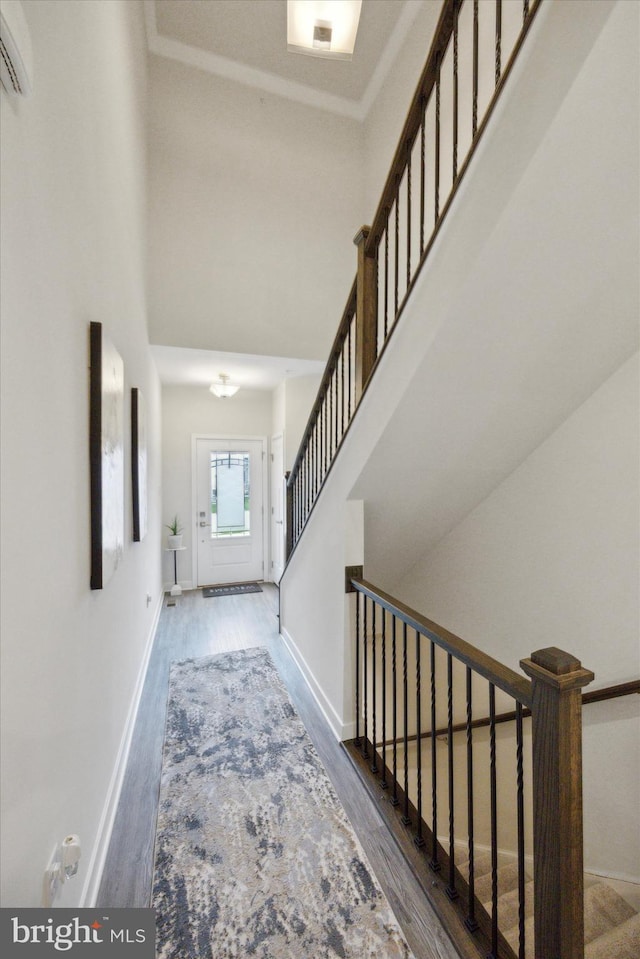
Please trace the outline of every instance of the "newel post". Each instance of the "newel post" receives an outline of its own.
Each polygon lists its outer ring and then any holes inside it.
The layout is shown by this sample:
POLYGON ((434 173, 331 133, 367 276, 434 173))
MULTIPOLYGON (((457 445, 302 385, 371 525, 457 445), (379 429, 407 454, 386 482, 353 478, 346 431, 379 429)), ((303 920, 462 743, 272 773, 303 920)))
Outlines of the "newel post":
POLYGON ((519 665, 532 680, 534 883, 535 893, 535 959, 584 959, 583 878, 582 753, 582 688, 594 679, 594 673, 581 667, 580 660, 552 646, 535 652, 519 665))
POLYGON ((359 401, 376 359, 377 323, 377 282, 376 259, 366 254, 366 246, 371 227, 363 226, 354 238, 354 243, 358 248, 358 259, 356 289, 356 332, 355 355, 355 385, 356 403, 359 401))

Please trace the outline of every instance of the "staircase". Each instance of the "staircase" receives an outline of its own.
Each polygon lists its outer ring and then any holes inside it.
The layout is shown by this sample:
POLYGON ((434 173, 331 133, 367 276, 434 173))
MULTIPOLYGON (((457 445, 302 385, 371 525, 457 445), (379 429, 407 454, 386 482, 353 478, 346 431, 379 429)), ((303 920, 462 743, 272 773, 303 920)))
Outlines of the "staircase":
MULTIPOLYGON (((576 658, 553 646, 538 650, 520 664, 529 680, 432 623, 363 579, 363 568, 343 565, 363 560, 362 501, 379 507, 366 531, 369 543, 381 543, 385 568, 394 569, 415 555, 416 541, 434 543, 500 482, 493 466, 512 445, 519 448, 511 470, 532 450, 520 449, 504 411, 520 398, 521 383, 543 381, 558 359, 553 334, 540 371, 528 367, 529 337, 543 330, 544 309, 535 312, 506 363, 485 382, 481 377, 485 343, 512 343, 514 319, 510 308, 501 329, 488 310, 477 323, 475 303, 455 314, 451 304, 495 231, 488 207, 474 208, 486 194, 481 176, 456 204, 459 189, 499 98, 543 1, 522 0, 519 26, 507 58, 502 14, 519 6, 498 1, 446 0, 373 223, 357 233, 358 269, 287 487, 287 563, 281 584, 281 631, 286 641, 450 935, 464 959, 624 959, 640 955, 638 912, 606 883, 583 883, 581 775, 581 691, 594 677, 576 658), (486 419, 473 420, 479 406, 457 397, 466 373, 477 386, 473 398, 489 404, 486 419), (446 852, 468 842, 475 865, 470 875, 451 862, 446 852), (495 10, 495 49, 482 55, 482 15, 495 10), (376 520, 387 515, 390 488, 394 488, 394 536, 377 534, 376 520), (510 783, 502 777, 503 722, 510 722, 510 783), (482 105, 482 64, 495 65, 495 87, 482 105), (458 50, 471 51, 466 92, 468 110, 459 110, 464 88, 458 50), (409 771, 406 757, 416 742, 428 743, 424 756, 409 771), (465 483, 472 474, 490 485, 473 489, 474 502, 464 499, 465 483), (510 804, 510 837, 504 842, 504 806, 510 804), (455 252, 442 226, 447 217, 456 238, 455 252), (446 756, 434 755, 445 725, 446 756), (344 585, 359 596, 335 602, 344 585), (441 424, 457 441, 451 448, 443 441, 441 424), (416 410, 423 419, 417 444, 415 438, 416 410), (523 720, 530 715, 533 734, 523 733, 523 720), (505 850, 514 850, 514 864, 502 862, 505 850), (448 120, 444 115, 446 99, 454 103, 448 120), (504 392, 493 408, 498 380, 504 392)), ((490 138, 472 174, 489 170, 490 155, 502 172, 498 184, 507 204, 539 140, 524 146, 522 167, 503 174, 521 144, 517 136, 506 137, 503 156, 490 138)), ((524 421, 530 405, 514 421, 519 435, 549 435, 549 426, 524 421)), ((565 35, 556 60, 566 63, 565 35)), ((534 83, 540 85, 550 72, 542 68, 534 83)), ((566 312, 554 304, 554 323, 566 312)), ((377 560, 368 550, 367 573, 377 560)), ((562 101, 562 83, 552 93, 562 101)))
MULTIPOLYGON (((584 901, 585 959, 637 959, 640 954, 640 915, 627 900, 604 881, 594 881, 585 887, 584 901)), ((498 869, 498 918, 503 937, 512 949, 515 956, 519 956, 519 905, 517 868, 511 864, 498 869)), ((492 882, 490 853, 486 852, 475 856, 475 888, 477 897, 488 914, 491 910, 491 892, 492 882)), ((533 924, 534 885, 531 876, 527 874, 525 888, 525 948, 524 959, 535 959, 533 924)), ((468 879, 468 861, 457 866, 463 875, 468 879)))

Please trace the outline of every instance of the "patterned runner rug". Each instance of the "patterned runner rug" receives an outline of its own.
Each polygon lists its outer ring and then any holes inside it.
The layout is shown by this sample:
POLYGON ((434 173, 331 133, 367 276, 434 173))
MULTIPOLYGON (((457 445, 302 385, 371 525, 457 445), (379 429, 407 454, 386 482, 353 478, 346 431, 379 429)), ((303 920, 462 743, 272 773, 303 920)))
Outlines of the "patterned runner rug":
POLYGON ((388 903, 377 882, 308 735, 294 709, 267 650, 254 648, 176 664, 172 666, 156 839, 153 905, 156 911, 159 959, 335 959, 411 959, 411 954, 388 903))

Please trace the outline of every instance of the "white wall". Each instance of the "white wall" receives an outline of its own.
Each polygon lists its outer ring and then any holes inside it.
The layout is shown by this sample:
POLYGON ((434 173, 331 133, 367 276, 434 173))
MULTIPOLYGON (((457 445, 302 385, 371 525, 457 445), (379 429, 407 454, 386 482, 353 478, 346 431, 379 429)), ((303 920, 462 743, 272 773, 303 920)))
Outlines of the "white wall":
MULTIPOLYGON (((610 378, 504 482, 414 567, 393 592, 407 603, 512 668, 536 649, 555 645, 577 656, 596 676, 592 689, 630 680, 640 676, 639 618, 640 546, 638 413, 640 402, 638 358, 636 354, 610 378)), ((637 745, 640 729, 640 703, 637 696, 623 702, 605 703, 585 709, 585 824, 587 868, 597 872, 610 870, 639 882, 640 845, 637 827, 637 809, 640 804, 640 766, 637 745), (611 799, 611 782, 616 782, 615 797, 611 799)))
POLYGON ((355 121, 295 103, 153 55, 150 59, 150 330, 153 343, 259 354, 324 359, 328 353, 356 271, 356 252, 351 241, 362 221, 361 125, 355 121))
POLYGON ((293 465, 312 406, 316 398, 320 382, 321 375, 311 375, 302 377, 295 377, 285 381, 285 471, 290 470, 293 465))
POLYGON ((23 4, 34 45, 33 96, 15 101, 1 91, 2 155, 2 904, 40 906, 43 874, 54 846, 70 832, 78 832, 84 849, 79 871, 56 904, 76 905, 92 901, 108 834, 119 750, 160 601, 160 389, 147 342, 145 269, 146 173, 144 112, 146 91, 144 26, 140 4, 127 2, 79 3, 62 1, 23 4), (129 430, 125 442, 125 548, 121 566, 103 591, 90 591, 88 328, 91 320, 100 321, 124 359, 126 396, 133 385, 141 389, 147 404, 149 443, 149 531, 143 543, 132 543, 129 430))

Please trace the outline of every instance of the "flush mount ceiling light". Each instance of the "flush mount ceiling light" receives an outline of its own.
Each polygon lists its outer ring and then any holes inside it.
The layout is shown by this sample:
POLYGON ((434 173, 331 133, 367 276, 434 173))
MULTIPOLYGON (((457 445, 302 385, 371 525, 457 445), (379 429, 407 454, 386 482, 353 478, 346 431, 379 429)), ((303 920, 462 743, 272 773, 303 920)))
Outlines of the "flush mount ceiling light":
POLYGON ((219 382, 211 384, 210 391, 219 398, 230 398, 238 391, 239 387, 230 385, 228 384, 229 376, 226 374, 221 373, 219 376, 219 382))
POLYGON ((287 0, 287 51, 319 57, 348 60, 352 59, 361 10, 362 0, 287 0))

